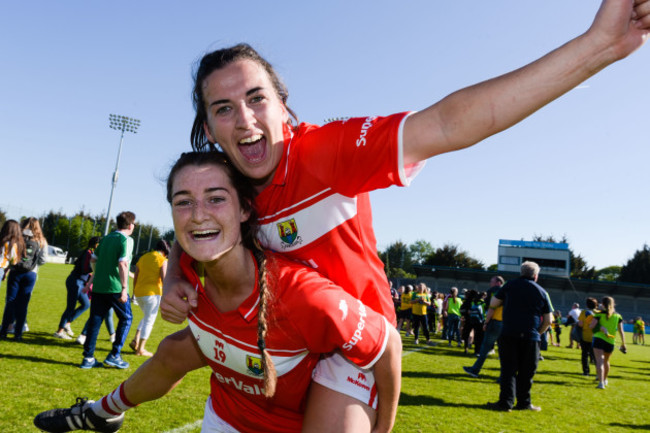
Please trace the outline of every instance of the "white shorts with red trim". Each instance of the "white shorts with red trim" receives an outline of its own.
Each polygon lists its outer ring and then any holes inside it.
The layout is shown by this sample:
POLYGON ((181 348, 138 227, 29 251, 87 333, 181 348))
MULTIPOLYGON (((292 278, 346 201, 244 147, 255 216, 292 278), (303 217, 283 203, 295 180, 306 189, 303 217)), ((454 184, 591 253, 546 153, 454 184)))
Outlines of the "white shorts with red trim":
POLYGON ((377 392, 373 370, 362 369, 350 361, 339 353, 330 353, 321 357, 312 374, 312 380, 321 385, 340 393, 354 398, 371 407, 376 410, 377 408, 377 392))
POLYGON ((241 433, 233 427, 228 423, 219 417, 214 411, 211 400, 211 397, 208 397, 205 408, 204 413, 204 418, 202 424, 201 433, 241 433))

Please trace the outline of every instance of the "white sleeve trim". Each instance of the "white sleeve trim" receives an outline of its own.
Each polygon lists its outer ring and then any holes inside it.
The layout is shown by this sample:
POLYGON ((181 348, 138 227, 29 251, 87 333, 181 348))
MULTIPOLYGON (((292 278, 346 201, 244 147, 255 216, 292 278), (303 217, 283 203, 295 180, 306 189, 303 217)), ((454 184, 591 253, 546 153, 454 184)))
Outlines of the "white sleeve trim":
POLYGON ((404 164, 404 148, 403 150, 404 142, 403 138, 404 130, 404 126, 407 118, 416 112, 409 112, 401 121, 398 130, 398 162, 399 186, 409 186, 411 182, 424 167, 426 163, 426 160, 411 164, 405 167, 404 164))
POLYGON ((392 325, 388 322, 386 318, 382 316, 385 326, 385 330, 386 330, 384 339, 381 346, 381 349, 377 355, 372 361, 367 364, 363 366, 359 365, 359 368, 366 369, 371 369, 374 365, 385 352, 388 341, 389 335, 389 329, 392 325))

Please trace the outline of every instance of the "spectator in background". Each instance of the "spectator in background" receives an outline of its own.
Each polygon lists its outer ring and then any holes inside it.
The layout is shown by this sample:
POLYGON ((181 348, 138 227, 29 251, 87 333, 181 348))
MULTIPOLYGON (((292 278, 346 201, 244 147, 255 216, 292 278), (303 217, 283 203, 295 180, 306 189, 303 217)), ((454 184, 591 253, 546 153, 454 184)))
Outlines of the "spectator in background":
POLYGON ((467 355, 471 341, 474 346, 474 352, 477 356, 483 340, 483 328, 485 316, 481 296, 476 290, 470 289, 467 293, 460 310, 464 322, 462 339, 464 340, 464 350, 467 355), (473 334, 473 340, 471 340, 473 334))
MULTIPOLYGON (((463 367, 464 371, 472 377, 478 377, 485 361, 489 353, 494 349, 494 345, 501 333, 502 327, 502 318, 503 306, 501 305, 495 308, 488 308, 485 321, 483 325, 483 339, 477 359, 472 367, 463 367)), ((487 292, 486 302, 489 307, 492 298, 505 282, 502 276, 493 276, 490 281, 490 286, 487 292)))
POLYGON ((576 342, 576 349, 580 349, 580 344, 581 338, 579 330, 577 330, 577 325, 578 319, 580 315, 581 310, 578 303, 574 303, 570 311, 567 315, 567 319, 565 325, 571 327, 569 335, 570 340, 569 344, 566 348, 573 348, 573 343, 576 342))
POLYGON ((645 324, 642 318, 640 316, 635 319, 634 323, 633 344, 640 344, 645 345, 645 339, 644 335, 645 333, 645 324))
POLYGON ((91 237, 88 242, 87 248, 81 252, 75 262, 73 269, 67 278, 65 283, 67 292, 67 299, 66 308, 62 314, 58 329, 54 336, 61 339, 70 340, 74 335, 70 325, 75 320, 90 307, 90 301, 87 293, 83 290, 92 273, 91 259, 94 251, 100 241, 100 237, 91 237), (79 306, 75 308, 78 302, 79 306))
POLYGON ((520 410, 541 411, 540 407, 532 404, 530 392, 539 360, 540 335, 546 331, 551 322, 552 308, 548 294, 537 282, 540 267, 535 262, 527 261, 521 264, 521 276, 505 284, 492 298, 490 308, 496 308, 503 304, 503 327, 499 343, 499 351, 501 363, 500 394, 497 402, 487 404, 489 409, 508 412, 513 408, 520 410))
POLYGON ((419 330, 422 329, 426 339, 426 344, 433 345, 433 344, 430 340, 430 334, 428 329, 427 316, 427 307, 431 304, 430 295, 429 297, 427 286, 421 282, 416 285, 417 289, 412 294, 411 302, 412 312, 412 322, 414 330, 415 345, 419 344, 419 330))
POLYGON ((25 245, 24 239, 18 222, 11 219, 5 222, 0 230, 0 282, 5 279, 9 266, 13 265, 24 255, 25 245))
POLYGON ((433 291, 429 288, 429 292, 431 303, 427 308, 427 320, 429 328, 429 332, 434 336, 437 331, 438 321, 437 311, 438 293, 433 291))
POLYGON ((608 384, 608 377, 610 369, 610 358, 616 343, 616 332, 619 332, 621 339, 621 344, 620 348, 623 353, 626 353, 625 337, 623 327, 623 317, 615 311, 615 303, 612 297, 607 296, 602 298, 601 303, 602 306, 601 311, 595 312, 594 317, 590 324, 593 331, 593 349, 596 362, 597 378, 599 382, 597 386, 598 389, 604 389, 608 384))
POLYGON ((561 311, 557 310, 556 309, 553 313, 553 321, 552 326, 553 330, 555 333, 555 338, 556 341, 553 346, 560 347, 561 343, 560 342, 560 338, 562 331, 561 327, 562 325, 562 315, 561 311))
POLYGON ((162 283, 165 277, 167 266, 167 260, 170 250, 170 246, 168 242, 164 240, 159 240, 154 250, 145 254, 138 260, 134 277, 134 296, 140 309, 143 311, 144 315, 138 326, 135 336, 130 345, 137 355, 151 357, 152 353, 146 350, 146 342, 150 335, 157 316, 160 300, 162 293, 162 283))
POLYGON ((447 307, 446 311, 447 315, 447 331, 448 345, 451 346, 454 339, 457 343, 458 347, 461 347, 460 326, 460 308, 462 304, 462 299, 458 295, 458 287, 451 287, 447 302, 447 307))
MULTIPOLYGON (((114 316, 114 311, 111 307, 106 314, 103 319, 106 329, 109 335, 109 340, 112 344, 115 340, 115 328, 113 314, 114 316)), ((88 330, 88 326, 89 318, 85 324, 83 329, 76 340, 77 343, 83 346, 85 343, 88 330)), ((92 298, 92 284, 85 286, 84 291, 88 296, 89 300, 93 299, 92 298)))
MULTIPOLYGON (((443 306, 445 298, 444 293, 437 293, 435 301, 436 308, 437 326, 436 332, 442 333, 443 327, 443 306)), ((442 336, 440 337, 445 339, 442 336)))
POLYGON ((45 263, 45 258, 47 243, 41 229, 38 219, 31 217, 20 222, 25 245, 24 255, 12 267, 7 282, 7 292, 6 303, 0 333, 0 338, 5 339, 9 330, 9 326, 14 322, 14 340, 19 342, 23 340, 22 335, 26 328, 26 319, 30 300, 37 278, 38 267, 45 263))
POLYGON ((593 332, 590 326, 591 321, 594 319, 594 311, 597 307, 597 300, 590 297, 586 299, 586 308, 580 312, 577 325, 581 332, 581 340, 580 344, 581 348, 581 360, 583 375, 588 376, 589 374, 589 362, 592 361, 595 363, 595 359, 592 345, 593 339, 593 332))
POLYGON ((396 317, 398 316, 400 303, 400 295, 399 290, 394 287, 393 282, 389 279, 389 284, 391 296, 393 303, 395 311, 396 317))
POLYGON ((412 313, 411 302, 413 288, 410 284, 406 286, 401 286, 400 291, 402 292, 400 298, 400 309, 398 318, 397 329, 399 331, 403 330, 404 324, 406 327, 405 332, 405 336, 412 335, 411 318, 412 313))
POLYGON ((84 345, 83 360, 80 368, 89 369, 103 365, 94 358, 96 341, 101 323, 112 307, 119 319, 116 334, 112 349, 104 363, 110 366, 122 369, 128 368, 130 364, 121 358, 121 350, 130 328, 132 319, 131 305, 128 290, 129 271, 133 248, 133 240, 130 236, 135 228, 135 214, 130 211, 122 212, 116 217, 117 229, 102 239, 95 251, 93 258, 96 262, 95 270, 86 286, 93 285, 93 289, 87 333, 84 345))

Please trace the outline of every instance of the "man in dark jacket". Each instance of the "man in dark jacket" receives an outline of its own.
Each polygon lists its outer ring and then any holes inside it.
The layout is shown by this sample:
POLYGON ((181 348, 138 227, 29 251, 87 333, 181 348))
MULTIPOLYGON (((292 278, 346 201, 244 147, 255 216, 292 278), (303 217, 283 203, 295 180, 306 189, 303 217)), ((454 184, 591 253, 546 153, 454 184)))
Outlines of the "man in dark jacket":
POLYGON ((503 326, 501 336, 499 340, 499 351, 501 363, 500 395, 498 401, 494 403, 488 403, 488 408, 508 412, 512 409, 540 411, 540 407, 531 404, 530 392, 539 357, 540 335, 546 331, 551 322, 551 314, 553 310, 548 294, 537 282, 540 266, 533 262, 528 261, 521 264, 521 276, 505 284, 493 297, 490 304, 490 308, 496 308, 503 304, 503 326), (515 394, 517 402, 515 407, 515 394))

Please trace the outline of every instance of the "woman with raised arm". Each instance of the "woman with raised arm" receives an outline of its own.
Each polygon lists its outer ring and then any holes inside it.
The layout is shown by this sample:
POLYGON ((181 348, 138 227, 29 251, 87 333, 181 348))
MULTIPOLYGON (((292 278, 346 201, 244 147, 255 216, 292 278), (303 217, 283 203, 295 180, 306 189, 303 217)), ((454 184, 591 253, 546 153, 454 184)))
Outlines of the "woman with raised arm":
MULTIPOLYGON (((573 88, 606 66, 630 54, 644 43, 650 27, 650 0, 604 0, 593 24, 587 32, 527 66, 491 80, 458 91, 418 113, 401 113, 385 117, 363 117, 330 123, 322 127, 298 122, 287 104, 289 93, 269 63, 246 44, 208 53, 201 61, 195 77, 194 100, 196 115, 191 136, 194 150, 220 147, 244 175, 252 179, 259 193, 255 204, 259 211, 263 246, 310 265, 394 323, 395 314, 382 264, 377 256, 368 195, 369 191, 393 185, 407 185, 422 161, 435 155, 465 148, 513 125, 573 88)), ((369 406, 367 396, 353 397, 342 392, 343 383, 316 376, 309 400, 305 425, 309 431, 364 431, 352 421, 365 416, 364 426, 377 424, 381 430, 387 416, 369 406)), ((196 294, 182 277, 178 260, 179 248, 171 253, 161 310, 164 319, 181 323, 196 304, 196 294)), ((344 381, 354 372, 335 354, 322 360, 344 381)), ((165 349, 173 352, 174 345, 167 345, 165 349)))

